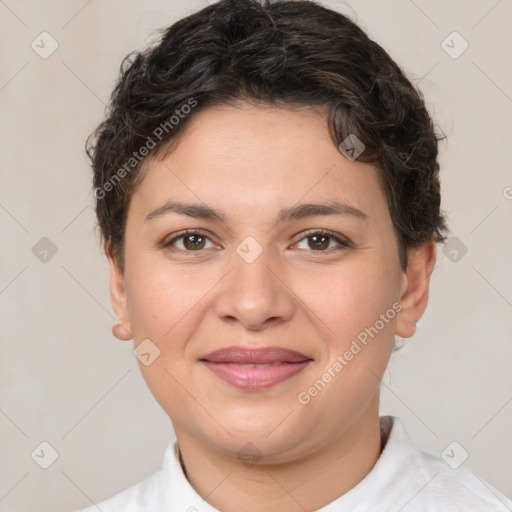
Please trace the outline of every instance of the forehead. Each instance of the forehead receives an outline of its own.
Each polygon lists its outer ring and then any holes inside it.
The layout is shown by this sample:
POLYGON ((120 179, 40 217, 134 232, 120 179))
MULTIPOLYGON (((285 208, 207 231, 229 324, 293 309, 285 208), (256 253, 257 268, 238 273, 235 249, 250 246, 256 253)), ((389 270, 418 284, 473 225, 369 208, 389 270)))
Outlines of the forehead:
POLYGON ((341 154, 329 135, 326 110, 308 108, 294 109, 266 108, 244 105, 239 108, 228 106, 209 107, 193 114, 170 155, 149 162, 144 179, 133 198, 136 207, 142 208, 146 213, 171 198, 204 203, 222 210, 234 209, 239 216, 252 216, 267 211, 302 202, 317 202, 339 200, 368 213, 383 207, 387 208, 376 169, 369 164, 349 160, 341 154))

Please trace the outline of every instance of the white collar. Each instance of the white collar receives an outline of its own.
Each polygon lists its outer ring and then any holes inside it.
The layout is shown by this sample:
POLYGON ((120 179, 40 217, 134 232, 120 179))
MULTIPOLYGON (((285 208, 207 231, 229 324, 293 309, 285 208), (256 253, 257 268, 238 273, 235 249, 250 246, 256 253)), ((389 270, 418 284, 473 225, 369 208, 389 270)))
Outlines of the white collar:
MULTIPOLYGON (((420 453, 412 445, 408 435, 399 419, 391 416, 380 417, 382 437, 387 440, 380 456, 372 470, 367 474, 361 482, 341 496, 317 512, 351 512, 383 509, 383 497, 389 498, 390 502, 394 499, 406 499, 408 493, 401 492, 406 489, 412 491, 418 486, 412 481, 418 478, 417 472, 422 464, 420 453)), ((163 481, 165 488, 166 509, 170 512, 181 512, 188 510, 195 512, 219 512, 201 498, 186 478, 178 458, 177 440, 173 440, 167 448, 164 457, 162 472, 163 481)))

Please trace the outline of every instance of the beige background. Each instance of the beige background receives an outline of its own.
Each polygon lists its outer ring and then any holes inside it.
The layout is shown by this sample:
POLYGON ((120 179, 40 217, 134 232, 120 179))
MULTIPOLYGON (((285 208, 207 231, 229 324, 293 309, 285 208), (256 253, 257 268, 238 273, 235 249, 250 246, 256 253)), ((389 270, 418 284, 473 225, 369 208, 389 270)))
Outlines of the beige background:
MULTIPOLYGON (((83 149, 85 138, 101 119, 123 56, 151 41, 154 31, 205 5, 204 0, 189 1, 151 0, 68 1, 2 0, 0 4, 0 40, 2 60, 0 75, 1 140, 0 237, 1 392, 0 405, 0 511, 67 511, 98 501, 141 480, 158 469, 164 448, 172 437, 170 422, 146 389, 129 344, 115 340, 110 333, 113 317, 108 295, 107 268, 94 226, 90 177, 83 149), (46 471, 33 461, 30 454, 45 440, 58 451, 58 459, 46 471), (43 263, 31 250, 42 237, 49 237, 58 252, 43 263), (46 30, 60 46, 45 60, 30 47, 33 39, 41 51, 51 49, 49 36, 37 36, 46 30)), ((452 233, 467 249, 467 254, 439 250, 428 311, 421 321, 417 335, 394 356, 383 382, 382 413, 401 416, 417 447, 438 455, 454 440, 459 443, 454 456, 469 452, 465 465, 512 498, 512 336, 511 237, 512 186, 511 163, 512 78, 510 67, 512 1, 352 0, 349 5, 333 1, 323 3, 350 14, 420 83, 428 104, 449 139, 441 145, 443 204, 449 215, 452 233), (469 48, 455 60, 446 53, 440 43, 455 30, 469 43, 469 48)), ((463 41, 452 36, 445 42, 459 51, 463 41)))

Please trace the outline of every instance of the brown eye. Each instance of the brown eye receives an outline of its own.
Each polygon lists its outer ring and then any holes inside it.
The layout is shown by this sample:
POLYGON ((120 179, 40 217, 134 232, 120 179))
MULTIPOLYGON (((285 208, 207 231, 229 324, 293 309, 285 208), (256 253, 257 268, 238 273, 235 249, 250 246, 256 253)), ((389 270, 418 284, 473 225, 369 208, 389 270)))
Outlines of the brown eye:
POLYGON ((185 232, 175 237, 171 240, 169 242, 165 243, 165 247, 171 247, 175 249, 187 252, 197 252, 206 248, 208 242, 210 243, 212 248, 214 246, 207 236, 201 233, 197 232, 185 232))
POLYGON ((308 234, 299 241, 297 245, 300 249, 312 250, 318 252, 325 252, 329 249, 341 249, 350 247, 349 243, 332 233, 321 231, 317 231, 308 234), (300 247, 300 244, 304 242, 307 239, 307 247, 300 247))
POLYGON ((186 249, 189 250, 201 249, 204 248, 205 242, 205 237, 203 237, 199 235, 188 235, 184 237, 183 238, 183 244, 186 249))
POLYGON ((320 250, 327 249, 329 246, 330 239, 328 236, 322 235, 314 235, 307 237, 310 242, 312 242, 313 243, 308 243, 309 247, 314 250, 320 250))

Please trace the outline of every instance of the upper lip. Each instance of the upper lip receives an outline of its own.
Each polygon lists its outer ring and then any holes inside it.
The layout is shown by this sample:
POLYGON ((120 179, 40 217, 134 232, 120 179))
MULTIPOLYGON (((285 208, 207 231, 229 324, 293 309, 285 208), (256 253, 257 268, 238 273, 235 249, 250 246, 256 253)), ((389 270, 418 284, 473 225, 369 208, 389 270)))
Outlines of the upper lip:
POLYGON ((234 346, 219 349, 208 354, 200 358, 200 361, 205 361, 215 363, 259 364, 272 363, 298 363, 310 360, 312 359, 299 352, 278 347, 251 348, 247 347, 234 346))

